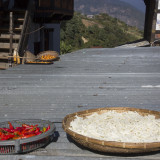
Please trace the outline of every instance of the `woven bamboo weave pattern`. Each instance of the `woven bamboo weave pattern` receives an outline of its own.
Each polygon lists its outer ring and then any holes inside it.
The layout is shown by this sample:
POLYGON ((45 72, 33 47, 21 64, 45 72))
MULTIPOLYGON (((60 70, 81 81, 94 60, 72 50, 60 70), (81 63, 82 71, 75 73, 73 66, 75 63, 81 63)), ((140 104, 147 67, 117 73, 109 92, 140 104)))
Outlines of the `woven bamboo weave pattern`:
POLYGON ((92 138, 87 137, 76 133, 77 132, 74 132, 69 129, 71 121, 74 120, 76 115, 81 117, 85 117, 92 114, 96 112, 99 114, 104 113, 111 110, 115 110, 115 111, 120 113, 123 112, 131 111, 135 111, 141 115, 143 116, 150 115, 154 115, 156 119, 159 119, 160 117, 160 112, 156 111, 149 110, 143 109, 132 108, 126 107, 113 107, 109 108, 102 108, 87 110, 79 112, 78 112, 68 115, 64 118, 62 126, 66 133, 70 135, 74 140, 82 145, 91 149, 103 152, 122 153, 140 153, 147 152, 156 151, 160 150, 160 142, 144 143, 128 143, 122 142, 108 141, 104 141, 92 138))

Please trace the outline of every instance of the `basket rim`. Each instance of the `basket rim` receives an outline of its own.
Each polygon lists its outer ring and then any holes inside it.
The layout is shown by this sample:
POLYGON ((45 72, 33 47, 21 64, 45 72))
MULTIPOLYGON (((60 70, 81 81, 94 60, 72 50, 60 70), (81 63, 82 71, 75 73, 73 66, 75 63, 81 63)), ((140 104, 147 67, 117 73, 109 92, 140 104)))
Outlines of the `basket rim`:
POLYGON ((103 146, 113 147, 127 149, 137 149, 144 150, 155 148, 160 148, 160 142, 139 143, 123 142, 110 141, 100 140, 93 138, 88 137, 77 133, 69 129, 69 125, 67 127, 67 122, 68 120, 70 125, 71 119, 71 118, 73 119, 74 117, 78 115, 80 116, 84 116, 91 113, 105 111, 114 110, 126 112, 124 111, 137 111, 138 113, 142 113, 154 115, 158 116, 160 119, 160 112, 158 111, 151 110, 145 109, 134 108, 128 107, 105 107, 103 108, 91 109, 78 112, 73 113, 68 115, 63 119, 62 126, 65 132, 71 136, 72 137, 80 139, 86 142, 87 143, 91 143, 103 146))

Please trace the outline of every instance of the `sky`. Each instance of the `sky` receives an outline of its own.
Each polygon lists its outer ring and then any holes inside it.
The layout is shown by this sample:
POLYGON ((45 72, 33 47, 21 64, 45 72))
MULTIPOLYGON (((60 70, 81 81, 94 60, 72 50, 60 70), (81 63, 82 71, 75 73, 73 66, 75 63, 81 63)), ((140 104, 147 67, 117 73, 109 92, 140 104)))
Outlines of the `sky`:
POLYGON ((143 12, 145 12, 145 5, 143 0, 119 0, 130 4, 133 6, 143 12))

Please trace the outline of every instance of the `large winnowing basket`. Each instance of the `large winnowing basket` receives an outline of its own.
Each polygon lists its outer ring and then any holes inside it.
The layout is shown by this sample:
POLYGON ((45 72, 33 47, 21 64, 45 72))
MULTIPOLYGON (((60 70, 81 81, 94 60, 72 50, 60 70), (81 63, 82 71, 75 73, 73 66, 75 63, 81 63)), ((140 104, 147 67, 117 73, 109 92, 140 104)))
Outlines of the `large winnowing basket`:
POLYGON ((102 152, 117 153, 142 153, 155 151, 159 151, 160 149, 160 142, 146 143, 127 143, 123 142, 107 141, 100 140, 81 135, 69 129, 71 121, 75 119, 77 117, 75 116, 85 117, 92 114, 96 112, 96 113, 100 114, 111 110, 116 110, 114 111, 120 112, 135 111, 141 115, 143 116, 148 115, 154 115, 158 120, 160 117, 160 112, 143 109, 120 107, 113 107, 109 108, 102 108, 87 110, 79 112, 78 112, 68 115, 64 118, 62 126, 66 133, 71 136, 71 138, 80 144, 90 149, 102 152))

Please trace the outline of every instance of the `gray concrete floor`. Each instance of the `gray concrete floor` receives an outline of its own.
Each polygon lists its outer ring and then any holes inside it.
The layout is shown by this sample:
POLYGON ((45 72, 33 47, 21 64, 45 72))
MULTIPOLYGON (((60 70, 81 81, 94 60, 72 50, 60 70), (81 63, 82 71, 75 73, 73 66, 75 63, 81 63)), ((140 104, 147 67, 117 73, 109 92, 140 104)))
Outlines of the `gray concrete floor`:
POLYGON ((160 152, 146 155, 119 156, 106 154, 96 153, 80 147, 73 142, 70 142, 62 128, 61 123, 63 119, 67 114, 88 109, 104 107, 133 107, 160 111, 160 47, 139 47, 137 48, 92 49, 85 49, 64 55, 60 56, 60 60, 51 65, 21 65, 5 70, 0 70, 0 121, 9 121, 17 119, 44 119, 49 120, 55 123, 57 131, 60 135, 57 142, 53 142, 44 148, 39 149, 33 152, 23 155, 0 156, 0 159, 12 159, 19 160, 36 159, 40 160, 45 158, 46 160, 51 159, 57 160, 61 159, 72 160, 78 159, 76 160, 115 159, 127 159, 137 160, 141 159, 146 160, 151 159, 156 160, 160 160, 160 152))

